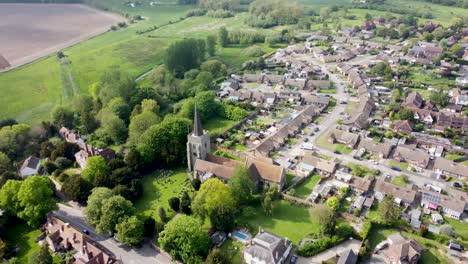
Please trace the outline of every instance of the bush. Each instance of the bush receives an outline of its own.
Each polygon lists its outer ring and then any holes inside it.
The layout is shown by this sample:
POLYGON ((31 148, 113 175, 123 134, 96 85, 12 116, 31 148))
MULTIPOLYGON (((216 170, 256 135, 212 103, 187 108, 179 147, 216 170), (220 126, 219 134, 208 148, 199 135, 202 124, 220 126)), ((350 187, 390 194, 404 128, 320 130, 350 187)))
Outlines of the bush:
POLYGON ((305 243, 305 244, 300 247, 297 251, 298 255, 305 257, 309 257, 317 254, 327 249, 332 247, 337 244, 341 242, 343 239, 337 236, 332 236, 334 237, 322 237, 319 239, 312 242, 305 243))
POLYGON ((203 16, 207 13, 207 10, 203 9, 192 9, 187 12, 185 16, 188 18, 188 17, 203 16))
POLYGON ((254 45, 256 46, 251 46, 245 49, 244 48, 243 54, 250 57, 259 57, 265 54, 265 51, 259 46, 254 45))
POLYGON ((206 13, 206 15, 215 18, 226 18, 233 17, 234 15, 231 11, 225 10, 221 10, 221 9, 219 10, 211 10, 206 13))

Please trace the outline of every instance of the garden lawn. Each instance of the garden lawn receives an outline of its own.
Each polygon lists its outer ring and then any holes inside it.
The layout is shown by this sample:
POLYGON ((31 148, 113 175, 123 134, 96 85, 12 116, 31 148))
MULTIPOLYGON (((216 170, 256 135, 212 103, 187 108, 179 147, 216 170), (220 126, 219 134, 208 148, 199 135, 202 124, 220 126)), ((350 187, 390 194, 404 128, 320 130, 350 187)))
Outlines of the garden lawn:
POLYGON ((335 150, 341 152, 341 153, 349 155, 352 151, 352 149, 348 147, 343 144, 337 144, 335 150))
POLYGON ((273 203, 274 207, 273 213, 271 216, 265 214, 263 209, 260 205, 253 207, 248 207, 244 209, 241 215, 237 217, 237 221, 240 226, 248 228, 254 237, 255 236, 260 227, 269 232, 289 239, 296 245, 305 237, 311 234, 318 233, 320 228, 319 224, 313 222, 309 214, 309 208, 296 205, 284 200, 278 200, 273 203))
POLYGON ((312 193, 313 189, 320 179, 321 178, 320 175, 314 174, 316 175, 313 175, 307 179, 302 183, 299 185, 295 187, 295 196, 300 198, 305 199, 312 193))
MULTIPOLYGON (((463 155, 455 154, 447 154, 446 153, 445 158, 450 160, 454 160, 454 161, 458 159, 464 158, 464 156, 463 155)), ((468 166, 468 160, 465 160, 461 162, 459 163, 466 166, 468 166)))
POLYGON ((33 252, 39 249, 40 247, 35 241, 36 237, 38 237, 42 232, 38 229, 34 229, 30 227, 24 222, 21 222, 7 227, 6 237, 6 241, 10 243, 11 246, 18 245, 20 249, 16 255, 22 263, 27 263, 29 258, 33 252))
POLYGON ((193 190, 187 175, 185 169, 177 169, 169 176, 164 178, 159 172, 147 175, 143 180, 143 196, 134 204, 138 213, 145 216, 152 216, 157 221, 159 221, 159 217, 157 211, 159 206, 163 206, 166 210, 168 216, 171 217, 176 213, 169 208, 168 200, 173 197, 181 198, 184 190, 188 190, 190 194, 193 190))
POLYGON ((242 263, 242 257, 241 255, 243 251, 244 245, 241 243, 232 239, 228 238, 221 246, 220 249, 226 257, 227 256, 231 261, 231 263, 242 263))
POLYGON ((203 122, 203 129, 209 131, 211 135, 219 136, 220 135, 230 128, 237 122, 232 120, 231 120, 220 117, 216 117, 211 119, 206 122, 203 122))
POLYGON ((400 168, 402 171, 406 171, 408 168, 408 163, 404 162, 398 162, 394 160, 391 160, 390 163, 391 166, 400 168))
POLYGON ((444 217, 445 221, 451 225, 455 231, 463 240, 468 242, 468 223, 461 222, 459 221, 448 217, 444 217))
POLYGON ((394 178, 393 176, 392 183, 394 184, 402 187, 406 187, 407 183, 405 178, 402 176, 395 176, 394 178))

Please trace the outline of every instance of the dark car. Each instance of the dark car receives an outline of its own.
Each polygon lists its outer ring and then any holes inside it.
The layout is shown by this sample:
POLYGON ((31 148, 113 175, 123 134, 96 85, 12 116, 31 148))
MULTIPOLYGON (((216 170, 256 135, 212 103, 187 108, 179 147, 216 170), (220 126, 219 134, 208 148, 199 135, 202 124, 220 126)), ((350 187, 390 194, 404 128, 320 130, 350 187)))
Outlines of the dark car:
POLYGON ((391 169, 396 171, 401 172, 401 169, 397 167, 392 166, 391 169))
POLYGON ((290 258, 290 262, 288 263, 292 264, 295 264, 297 262, 298 258, 296 255, 294 255, 290 258))
POLYGON ((362 160, 362 158, 358 156, 353 156, 354 159, 358 160, 362 160))
POLYGON ((462 188, 462 185, 458 182, 454 182, 453 185, 453 187, 458 188, 462 188))
POLYGON ((90 235, 90 233, 87 229, 83 229, 82 232, 83 233, 87 235, 90 235))
POLYGON ((341 154, 341 152, 337 150, 335 150, 334 153, 337 154, 341 154))

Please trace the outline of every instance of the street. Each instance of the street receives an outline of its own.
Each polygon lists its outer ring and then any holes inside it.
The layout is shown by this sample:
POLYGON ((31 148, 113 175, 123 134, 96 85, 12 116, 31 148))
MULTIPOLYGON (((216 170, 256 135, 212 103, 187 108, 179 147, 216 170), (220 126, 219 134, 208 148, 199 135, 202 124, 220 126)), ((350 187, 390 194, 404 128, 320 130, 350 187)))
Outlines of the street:
POLYGON ((121 244, 111 238, 100 235, 94 229, 86 223, 82 210, 70 207, 62 204, 58 204, 59 210, 52 212, 63 220, 69 222, 71 226, 73 226, 81 231, 85 229, 91 232, 89 236, 113 253, 114 253, 116 258, 126 264, 145 264, 149 263, 166 264, 172 263, 171 259, 160 253, 154 249, 146 242, 141 248, 132 248, 121 244))

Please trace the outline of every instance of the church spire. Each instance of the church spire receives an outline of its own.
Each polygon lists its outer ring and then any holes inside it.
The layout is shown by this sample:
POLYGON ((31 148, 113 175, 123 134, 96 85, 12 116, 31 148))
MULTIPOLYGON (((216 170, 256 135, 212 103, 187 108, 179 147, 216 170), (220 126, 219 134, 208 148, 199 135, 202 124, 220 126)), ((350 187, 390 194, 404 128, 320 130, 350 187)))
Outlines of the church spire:
POLYGON ((194 126, 193 135, 196 136, 202 136, 203 134, 203 129, 202 129, 200 117, 197 109, 197 105, 195 105, 194 116, 194 126))

